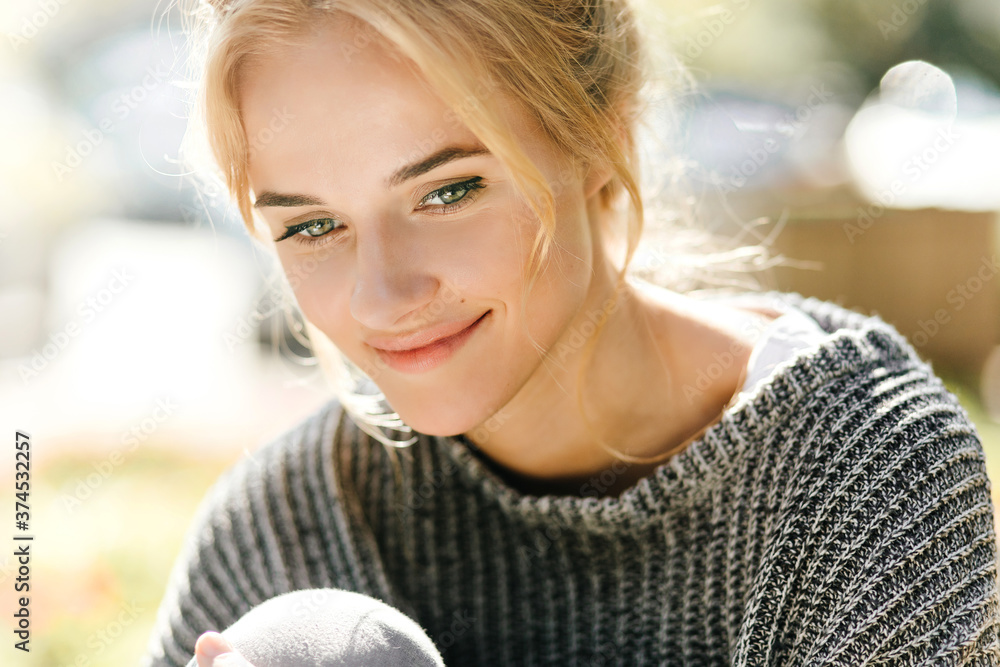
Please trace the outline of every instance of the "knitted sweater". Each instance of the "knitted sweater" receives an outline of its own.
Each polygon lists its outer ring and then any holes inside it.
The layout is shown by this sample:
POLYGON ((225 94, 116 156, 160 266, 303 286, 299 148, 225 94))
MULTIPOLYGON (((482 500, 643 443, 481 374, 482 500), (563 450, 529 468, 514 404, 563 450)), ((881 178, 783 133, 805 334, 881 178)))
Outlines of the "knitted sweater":
POLYGON ((184 666, 200 632, 225 628, 258 603, 293 589, 332 587, 365 593, 399 608, 425 628, 449 665, 835 665, 1000 664, 998 588, 993 510, 981 443, 965 411, 905 339, 885 321, 795 293, 766 293, 811 317, 827 335, 778 364, 698 439, 617 497, 530 495, 518 492, 467 438, 419 435, 416 445, 396 450, 402 473, 397 482, 388 450, 362 432, 335 401, 225 472, 202 502, 171 576, 143 665, 184 666))

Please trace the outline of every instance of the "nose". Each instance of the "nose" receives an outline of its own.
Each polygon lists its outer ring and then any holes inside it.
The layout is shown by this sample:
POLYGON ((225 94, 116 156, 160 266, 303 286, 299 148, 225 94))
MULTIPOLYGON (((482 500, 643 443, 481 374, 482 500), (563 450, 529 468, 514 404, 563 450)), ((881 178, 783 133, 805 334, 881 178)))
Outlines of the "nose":
POLYGON ((387 332, 409 327, 403 324, 409 314, 421 311, 439 289, 439 282, 431 272, 428 254, 419 243, 413 243, 401 229, 390 229, 387 224, 379 224, 368 228, 371 232, 366 235, 358 234, 355 247, 356 266, 355 281, 350 304, 351 315, 363 326, 374 331, 387 332))

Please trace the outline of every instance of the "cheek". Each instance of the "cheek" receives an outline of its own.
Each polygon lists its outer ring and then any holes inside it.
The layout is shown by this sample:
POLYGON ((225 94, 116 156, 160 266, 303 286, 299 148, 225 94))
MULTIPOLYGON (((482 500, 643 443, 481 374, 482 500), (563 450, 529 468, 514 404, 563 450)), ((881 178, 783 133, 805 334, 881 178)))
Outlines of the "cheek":
POLYGON ((552 283, 551 288, 566 290, 570 292, 585 291, 590 281, 590 274, 593 266, 592 241, 586 208, 581 198, 574 196, 572 192, 563 192, 556 199, 556 222, 552 240, 549 245, 548 258, 542 275, 552 283))
POLYGON ((508 215, 496 216, 491 220, 487 221, 489 233, 482 235, 477 241, 478 251, 467 256, 469 273, 482 287, 482 296, 488 298, 510 299, 512 293, 519 294, 525 279, 528 258, 537 227, 520 223, 515 216, 508 215))
POLYGON ((421 239, 418 234, 406 255, 406 268, 415 277, 433 277, 441 289, 450 288, 459 293, 466 303, 450 309, 453 315, 468 313, 470 309, 480 306, 491 307, 490 301, 510 301, 512 293, 519 295, 525 272, 525 267, 537 227, 520 222, 516 213, 506 206, 495 205, 484 208, 473 218, 454 223, 448 228, 448 222, 440 222, 442 228, 434 229, 430 222, 421 239))
POLYGON ((592 245, 584 209, 574 197, 565 195, 556 199, 557 214, 556 227, 546 258, 528 295, 524 318, 521 314, 521 274, 527 280, 534 271, 528 264, 532 245, 541 227, 535 215, 526 204, 518 225, 518 256, 522 263, 513 300, 509 304, 511 311, 508 316, 516 323, 518 337, 528 335, 544 347, 551 344, 585 302, 592 280, 592 245))
POLYGON ((284 272, 303 315, 325 333, 333 340, 343 336, 336 327, 343 327, 346 320, 345 314, 349 315, 349 288, 335 263, 322 257, 322 253, 311 255, 300 255, 282 251, 279 255, 284 272))

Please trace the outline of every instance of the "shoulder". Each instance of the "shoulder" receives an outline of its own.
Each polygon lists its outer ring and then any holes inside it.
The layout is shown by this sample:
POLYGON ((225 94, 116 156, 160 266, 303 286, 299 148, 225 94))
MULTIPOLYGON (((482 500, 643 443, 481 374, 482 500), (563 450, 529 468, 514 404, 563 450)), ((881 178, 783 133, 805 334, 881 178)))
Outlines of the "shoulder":
POLYGON ((923 521, 932 516, 946 524, 954 518, 985 540, 994 533, 991 491, 980 434, 960 401, 897 330, 877 316, 867 316, 827 301, 779 292, 784 305, 814 320, 826 335, 788 353, 756 387, 742 396, 730 415, 744 445, 738 470, 752 471, 752 479, 760 482, 762 473, 781 489, 768 491, 772 511, 796 524, 806 520, 815 530, 811 534, 831 545, 828 529, 865 531, 878 526, 903 532, 931 530, 923 521), (856 523, 842 521, 856 511, 856 523))
POLYGON ((797 648, 793 652, 808 663, 884 661, 888 664, 963 664, 966 659, 997 657, 997 549, 991 491, 981 439, 966 410, 904 337, 877 316, 867 316, 826 301, 782 293, 785 304, 812 318, 828 335, 784 360, 742 403, 737 413, 747 444, 736 483, 751 485, 752 511, 763 518, 765 550, 753 599, 764 613, 754 631, 760 640, 797 648), (785 592, 782 604, 772 606, 774 586, 785 592))
POLYGON ((867 457, 880 446, 892 447, 893 451, 930 446, 933 442, 959 437, 973 442, 981 450, 979 435, 966 410, 906 338, 877 315, 866 315, 833 303, 793 293, 771 292, 758 296, 758 300, 768 300, 777 307, 815 323, 823 335, 809 337, 805 343, 788 351, 755 393, 760 395, 754 406, 758 412, 772 408, 791 423, 814 429, 812 442, 830 441, 838 448, 840 456, 850 455, 843 449, 863 439, 867 457), (795 408, 780 410, 780 404, 795 408))
POLYGON ((804 450, 799 452, 819 464, 835 465, 844 472, 850 464, 867 467, 867 480, 880 464, 906 466, 902 461, 910 453, 926 467, 964 452, 984 460, 980 437, 965 408, 935 373, 930 363, 922 359, 910 343, 892 326, 877 316, 868 316, 825 301, 783 293, 785 307, 816 323, 824 335, 811 337, 797 347, 784 349, 784 356, 746 399, 757 417, 770 423, 771 428, 797 434, 804 450))

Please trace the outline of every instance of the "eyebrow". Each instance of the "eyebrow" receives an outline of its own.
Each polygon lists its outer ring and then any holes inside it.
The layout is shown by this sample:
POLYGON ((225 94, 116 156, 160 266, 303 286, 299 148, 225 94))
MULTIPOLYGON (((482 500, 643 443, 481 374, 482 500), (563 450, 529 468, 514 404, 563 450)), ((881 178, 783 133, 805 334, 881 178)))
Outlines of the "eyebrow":
MULTIPOLYGON (((418 177, 436 168, 453 161, 464 158, 477 156, 491 153, 486 147, 479 144, 471 146, 451 146, 445 147, 413 163, 403 166, 387 178, 385 182, 386 188, 394 188, 407 181, 418 177)), ((273 207, 290 207, 324 205, 323 201, 315 197, 298 194, 284 194, 271 191, 264 191, 255 199, 254 208, 273 207)))

